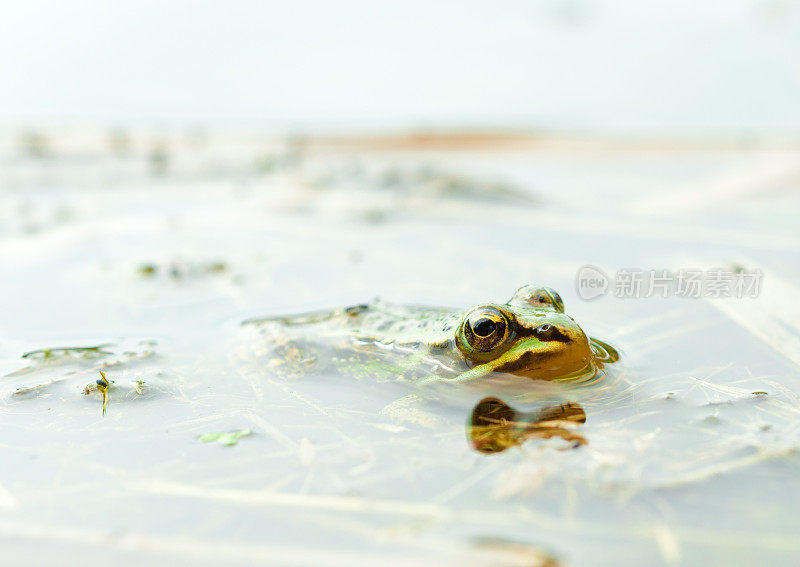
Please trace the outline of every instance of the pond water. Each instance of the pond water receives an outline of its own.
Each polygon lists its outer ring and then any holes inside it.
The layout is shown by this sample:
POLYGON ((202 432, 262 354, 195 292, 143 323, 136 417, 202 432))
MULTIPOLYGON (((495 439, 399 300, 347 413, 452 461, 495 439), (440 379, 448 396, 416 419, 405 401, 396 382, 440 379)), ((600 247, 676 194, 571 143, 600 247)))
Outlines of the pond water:
POLYGON ((680 143, 514 136, 397 137, 327 140, 269 137, 247 132, 55 131, 5 132, 0 139, 0 420, 0 545, 3 557, 75 564, 168 564, 180 557, 196 564, 393 565, 441 564, 492 565, 794 564, 799 552, 800 460, 800 228, 800 150, 795 145, 680 143), (523 284, 547 285, 559 291, 569 314, 590 334, 618 348, 622 357, 595 379, 578 383, 522 380, 421 384, 375 372, 286 376, 268 363, 274 345, 241 325, 245 320, 383 301, 460 309, 505 301, 523 284), (618 297, 613 280, 606 296, 582 300, 576 274, 586 264, 620 280, 619 270, 763 272, 758 297, 618 297), (517 427, 487 444, 469 424, 487 425, 484 416, 500 415, 517 427), (105 416, 101 378, 100 369, 110 381, 105 416))

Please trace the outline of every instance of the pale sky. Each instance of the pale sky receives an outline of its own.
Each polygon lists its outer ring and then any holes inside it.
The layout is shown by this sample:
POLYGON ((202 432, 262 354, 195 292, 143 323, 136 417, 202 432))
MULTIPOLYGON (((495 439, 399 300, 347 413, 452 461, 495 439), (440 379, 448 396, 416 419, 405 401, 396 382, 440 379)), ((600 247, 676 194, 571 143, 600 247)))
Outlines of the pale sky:
POLYGON ((432 1, 375 2, 371 1, 170 1, 138 0, 134 2, 30 0, 5 5, 0 23, 0 123, 13 124, 68 120, 141 124, 186 124, 362 128, 434 125, 539 127, 594 132, 615 132, 800 135, 800 2, 789 0, 740 0, 647 2, 642 0, 432 1))

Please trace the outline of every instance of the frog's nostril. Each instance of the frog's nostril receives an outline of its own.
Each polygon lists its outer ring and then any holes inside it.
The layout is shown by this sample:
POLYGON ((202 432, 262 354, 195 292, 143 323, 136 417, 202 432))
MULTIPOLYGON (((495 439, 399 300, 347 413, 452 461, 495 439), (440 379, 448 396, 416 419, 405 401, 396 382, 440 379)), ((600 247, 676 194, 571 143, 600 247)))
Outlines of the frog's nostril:
POLYGON ((532 330, 532 335, 542 341, 558 341, 567 343, 571 341, 570 337, 555 326, 546 323, 538 326, 532 330))

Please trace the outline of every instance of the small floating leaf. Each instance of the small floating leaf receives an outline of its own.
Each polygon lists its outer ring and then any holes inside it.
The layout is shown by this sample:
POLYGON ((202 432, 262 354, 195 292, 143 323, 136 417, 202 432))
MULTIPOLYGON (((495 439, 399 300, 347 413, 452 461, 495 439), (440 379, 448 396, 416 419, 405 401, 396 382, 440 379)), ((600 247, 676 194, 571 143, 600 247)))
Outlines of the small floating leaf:
POLYGON ((198 439, 202 442, 212 442, 217 440, 224 434, 220 433, 206 433, 208 434, 201 435, 198 439))
POLYGON ((241 438, 251 435, 252 430, 248 429, 238 430, 239 431, 216 433, 209 433, 201 435, 198 439, 202 442, 208 443, 216 441, 222 445, 231 446, 236 445, 241 438))

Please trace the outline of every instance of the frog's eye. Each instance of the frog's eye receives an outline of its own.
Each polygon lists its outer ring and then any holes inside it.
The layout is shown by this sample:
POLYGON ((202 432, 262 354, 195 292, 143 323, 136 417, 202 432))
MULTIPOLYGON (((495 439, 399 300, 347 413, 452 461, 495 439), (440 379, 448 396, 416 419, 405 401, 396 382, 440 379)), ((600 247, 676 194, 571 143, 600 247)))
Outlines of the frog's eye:
POLYGON ((463 339, 470 348, 482 352, 488 352, 494 350, 505 341, 509 333, 509 324, 505 314, 497 308, 491 307, 474 309, 465 319, 462 327, 463 339))
POLYGON ((564 304, 562 299, 556 291, 548 287, 542 287, 524 286, 517 291, 509 302, 510 305, 528 306, 551 309, 560 313, 564 313, 564 304))

